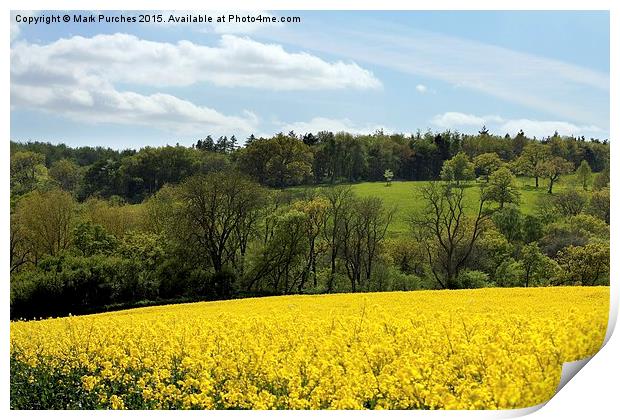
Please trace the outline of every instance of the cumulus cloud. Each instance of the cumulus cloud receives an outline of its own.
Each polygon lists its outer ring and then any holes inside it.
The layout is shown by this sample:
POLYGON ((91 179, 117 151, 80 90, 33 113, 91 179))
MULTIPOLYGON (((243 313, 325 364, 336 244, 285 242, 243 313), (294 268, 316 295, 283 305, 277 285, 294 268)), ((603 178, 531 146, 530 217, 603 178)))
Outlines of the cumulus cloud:
POLYGON ((188 86, 202 81, 225 87, 245 87, 278 90, 352 89, 375 89, 381 87, 380 81, 370 72, 354 63, 328 62, 305 52, 291 53, 278 44, 265 44, 243 37, 223 34, 217 46, 200 45, 189 41, 181 41, 177 44, 144 40, 132 35, 118 33, 111 35, 99 35, 89 38, 78 36, 43 45, 19 43, 11 50, 11 76, 33 78, 31 72, 35 76, 64 75, 67 71, 76 76, 98 76, 110 81, 156 86, 188 86))
POLYGON ((335 119, 323 117, 315 117, 308 121, 302 122, 295 122, 281 125, 279 131, 286 133, 293 131, 298 134, 314 133, 315 134, 321 131, 342 132, 342 131, 353 134, 370 134, 375 132, 378 130, 382 130, 385 132, 390 132, 392 131, 376 124, 357 124, 348 119, 335 119))
POLYGON ((521 129, 529 136, 533 136, 540 138, 552 135, 556 130, 560 135, 589 136, 596 136, 604 133, 604 130, 594 125, 580 125, 564 121, 555 121, 524 119, 506 119, 497 115, 492 115, 480 116, 458 112, 447 112, 433 117, 430 122, 435 126, 444 129, 454 129, 467 132, 480 128, 484 125, 491 131, 498 134, 505 134, 516 135, 521 129))
POLYGON ((221 38, 219 45, 213 47, 182 41, 175 44, 142 40, 132 35, 114 34, 88 38, 77 36, 42 45, 16 41, 11 50, 11 106, 36 109, 92 123, 112 123, 146 125, 187 133, 207 130, 228 132, 232 130, 242 134, 256 131, 258 119, 251 111, 244 111, 239 115, 226 115, 206 106, 199 105, 169 94, 158 92, 147 94, 117 88, 118 83, 154 87, 188 86, 203 82, 228 87, 251 87, 274 90, 368 88, 381 87, 380 82, 368 71, 352 63, 328 62, 307 53, 291 53, 274 44, 263 44, 250 39, 227 35, 221 38))
POLYGON ((428 89, 425 85, 421 84, 417 84, 419 85, 416 85, 416 90, 420 93, 425 93, 429 90, 428 89))

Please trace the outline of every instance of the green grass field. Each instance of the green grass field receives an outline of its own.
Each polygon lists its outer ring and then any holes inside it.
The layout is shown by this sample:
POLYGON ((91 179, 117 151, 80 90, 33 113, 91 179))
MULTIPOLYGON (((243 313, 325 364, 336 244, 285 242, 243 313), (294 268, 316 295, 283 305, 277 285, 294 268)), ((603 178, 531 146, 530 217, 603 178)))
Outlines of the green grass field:
MULTIPOLYGON (((396 208, 396 213, 389 229, 390 236, 399 236, 409 231, 408 221, 411 215, 424 210, 425 204, 422 199, 420 189, 428 181, 394 181, 390 186, 386 186, 385 182, 365 182, 351 185, 355 193, 360 196, 372 196, 382 198, 387 208, 396 208)), ((536 205, 540 197, 547 197, 548 180, 539 179, 539 189, 534 188, 534 179, 521 177, 516 181, 521 195, 519 205, 522 212, 533 215, 536 211, 536 205)), ((470 182, 466 188, 466 206, 474 212, 480 191, 478 182, 470 182)), ((575 181, 574 175, 570 175, 561 178, 559 183, 555 183, 553 191, 556 193, 574 185, 575 181)))

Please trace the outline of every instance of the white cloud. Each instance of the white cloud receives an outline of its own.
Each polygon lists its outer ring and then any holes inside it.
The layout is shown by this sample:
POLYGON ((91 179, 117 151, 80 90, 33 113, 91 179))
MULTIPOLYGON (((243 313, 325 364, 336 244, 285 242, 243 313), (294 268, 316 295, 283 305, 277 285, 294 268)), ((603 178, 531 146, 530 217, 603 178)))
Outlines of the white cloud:
POLYGON ((564 121, 554 121, 523 119, 506 119, 500 116, 494 115, 479 116, 457 112, 447 112, 434 116, 430 121, 433 125, 443 129, 454 129, 466 132, 475 131, 485 125, 491 132, 502 135, 507 133, 511 135, 516 135, 521 129, 530 137, 542 138, 552 135, 556 130, 560 135, 589 136, 597 136, 603 134, 605 130, 593 125, 579 125, 564 121))
POLYGON ((605 132, 597 126, 589 125, 577 125, 569 122, 561 121, 544 121, 524 119, 506 121, 498 130, 502 133, 508 133, 512 135, 518 134, 519 130, 523 130, 528 136, 533 136, 540 138, 552 135, 556 131, 561 135, 568 135, 581 136, 581 135, 597 137, 605 132))
POLYGON ((207 82, 226 87, 247 87, 278 90, 352 89, 373 89, 381 87, 381 82, 370 72, 354 63, 328 62, 304 52, 294 53, 287 52, 279 45, 261 43, 253 40, 232 35, 223 35, 218 45, 213 47, 182 40, 176 44, 143 40, 131 35, 117 33, 112 35, 99 35, 89 38, 78 36, 59 40, 47 45, 17 43, 11 50, 11 77, 25 78, 57 76, 62 78, 67 72, 75 77, 98 76, 110 81, 156 86, 185 86, 201 82, 207 82))
POLYGON ((419 85, 416 85, 416 90, 420 93, 425 93, 429 90, 428 89, 425 85, 421 84, 417 84, 419 85))
POLYGON ((445 113, 434 116, 430 122, 434 125, 443 128, 453 128, 467 126, 475 126, 480 127, 491 122, 502 122, 503 120, 501 117, 492 115, 484 116, 479 116, 457 112, 445 112, 445 113))
POLYGON ((211 108, 195 104, 172 95, 156 92, 145 94, 127 90, 119 91, 115 85, 121 83, 153 87, 174 86, 187 86, 203 82, 232 87, 238 86, 277 90, 310 89, 376 88, 382 85, 370 72, 352 63, 335 62, 331 63, 306 53, 289 53, 278 45, 260 43, 246 38, 224 35, 216 48, 183 41, 175 44, 142 40, 132 35, 114 34, 86 38, 78 36, 41 45, 19 41, 11 46, 11 106, 32 108, 92 123, 114 123, 152 126, 187 133, 202 131, 248 133, 256 131, 257 117, 246 110, 241 116, 225 115, 211 108))
POLYGON ((357 124, 348 119, 334 119, 323 117, 314 117, 310 121, 302 122, 295 122, 281 125, 278 131, 285 133, 293 131, 298 134, 314 133, 315 134, 321 131, 342 132, 342 131, 353 134, 372 134, 378 130, 382 130, 387 133, 392 131, 379 125, 373 124, 367 124, 363 125, 357 124))
POLYGON ((256 130, 257 117, 248 111, 242 116, 228 116, 208 107, 200 106, 168 94, 158 93, 146 95, 128 91, 119 92, 107 83, 94 80, 76 85, 37 86, 33 85, 11 84, 11 105, 41 110, 73 119, 80 122, 97 123, 108 123, 149 126, 184 134, 203 133, 206 129, 218 133, 228 133, 232 131, 239 133, 249 133, 256 130))

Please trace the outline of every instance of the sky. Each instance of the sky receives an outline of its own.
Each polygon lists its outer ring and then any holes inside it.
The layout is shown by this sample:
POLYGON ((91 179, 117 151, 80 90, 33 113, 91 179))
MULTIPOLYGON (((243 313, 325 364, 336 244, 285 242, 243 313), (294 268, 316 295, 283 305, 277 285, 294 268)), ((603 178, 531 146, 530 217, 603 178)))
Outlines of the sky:
POLYGON ((188 146, 204 136, 236 135, 241 141, 250 135, 269 136, 278 132, 315 133, 322 130, 370 133, 380 129, 388 133, 454 130, 475 134, 484 124, 492 133, 513 135, 522 129, 528 136, 545 137, 554 133, 605 139, 609 138, 609 12, 584 11, 418 11, 396 12, 312 11, 237 12, 238 16, 300 17, 298 23, 168 23, 169 16, 220 16, 221 11, 25 12, 11 12, 11 139, 17 141, 39 140, 72 145, 100 145, 119 149, 180 143, 188 146), (17 23, 17 16, 41 19, 59 14, 71 16, 70 23, 17 23), (105 18, 136 17, 141 14, 162 15, 162 22, 106 22, 105 18), (96 23, 73 23, 73 14, 94 15, 96 23))

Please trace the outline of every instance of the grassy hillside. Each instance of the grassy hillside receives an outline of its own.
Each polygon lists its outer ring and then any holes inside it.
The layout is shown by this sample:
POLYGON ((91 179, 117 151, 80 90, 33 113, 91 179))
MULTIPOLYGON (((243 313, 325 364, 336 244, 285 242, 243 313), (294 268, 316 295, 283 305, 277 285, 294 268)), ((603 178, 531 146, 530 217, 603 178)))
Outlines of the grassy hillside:
MULTIPOLYGON (((428 181, 394 181, 389 187, 383 182, 366 182, 351 185, 355 193, 361 196, 373 196, 382 198, 388 207, 398 209, 389 230, 390 235, 400 235, 405 233, 409 230, 408 221, 410 215, 423 210, 425 205, 421 197, 420 189, 428 181)), ((539 188, 535 190, 533 179, 522 177, 517 180, 521 196, 519 206, 522 212, 530 214, 535 213, 537 201, 542 197, 547 197, 547 180, 540 180, 539 188)), ((479 197, 479 183, 471 182, 466 189, 466 205, 473 210, 479 197)), ((574 184, 574 176, 570 175, 562 178, 560 183, 554 184, 554 193, 561 191, 574 184)))

